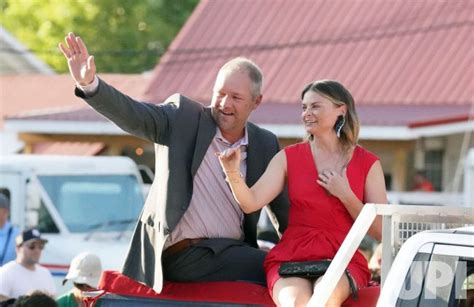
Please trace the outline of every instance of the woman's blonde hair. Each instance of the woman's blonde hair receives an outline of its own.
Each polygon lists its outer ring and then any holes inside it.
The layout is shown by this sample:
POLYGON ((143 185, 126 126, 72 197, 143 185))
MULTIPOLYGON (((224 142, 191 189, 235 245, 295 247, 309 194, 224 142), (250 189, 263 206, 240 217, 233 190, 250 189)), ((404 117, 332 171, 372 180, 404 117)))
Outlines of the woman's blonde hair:
MULTIPOLYGON (((345 123, 340 132, 340 140, 344 147, 348 148, 356 145, 358 141, 359 128, 360 128, 359 120, 356 112, 354 100, 350 92, 340 83, 334 80, 318 80, 307 85, 302 92, 301 99, 303 99, 304 95, 309 91, 315 92, 325 97, 338 106, 346 105, 347 111, 345 115, 345 123)), ((313 135, 307 135, 306 139, 312 139, 313 135)))

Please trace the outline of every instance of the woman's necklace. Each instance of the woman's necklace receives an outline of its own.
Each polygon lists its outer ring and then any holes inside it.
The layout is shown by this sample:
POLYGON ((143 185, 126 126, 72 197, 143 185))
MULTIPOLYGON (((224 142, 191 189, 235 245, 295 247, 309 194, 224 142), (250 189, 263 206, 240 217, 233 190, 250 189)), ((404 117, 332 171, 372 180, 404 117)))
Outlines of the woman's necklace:
POLYGON ((341 151, 334 153, 326 152, 328 153, 323 153, 322 151, 318 152, 314 141, 310 141, 311 150, 314 162, 319 173, 326 171, 334 171, 343 176, 343 171, 347 166, 350 160, 348 158, 352 154, 353 148, 348 152, 341 151))

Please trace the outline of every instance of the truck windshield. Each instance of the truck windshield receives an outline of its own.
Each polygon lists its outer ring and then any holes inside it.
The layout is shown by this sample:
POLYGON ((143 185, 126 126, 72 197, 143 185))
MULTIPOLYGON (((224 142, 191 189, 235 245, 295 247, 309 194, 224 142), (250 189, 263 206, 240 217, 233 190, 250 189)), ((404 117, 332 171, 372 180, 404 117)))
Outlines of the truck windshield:
POLYGON ((90 230, 107 231, 120 231, 131 229, 137 219, 143 204, 143 198, 140 184, 138 182, 136 177, 132 175, 111 175, 85 176, 81 175, 71 176, 58 176, 38 176, 40 181, 70 232, 89 232, 90 230))

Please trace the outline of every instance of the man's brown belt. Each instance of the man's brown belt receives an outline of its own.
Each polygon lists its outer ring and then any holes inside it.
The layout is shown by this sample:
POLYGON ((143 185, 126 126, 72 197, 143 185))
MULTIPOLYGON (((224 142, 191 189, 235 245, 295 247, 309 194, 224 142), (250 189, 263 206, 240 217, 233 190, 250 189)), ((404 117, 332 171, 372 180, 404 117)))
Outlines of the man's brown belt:
POLYGON ((173 255, 186 249, 194 245, 203 240, 205 240, 205 238, 197 238, 193 239, 185 239, 178 242, 168 247, 167 249, 163 251, 163 256, 166 257, 173 255))

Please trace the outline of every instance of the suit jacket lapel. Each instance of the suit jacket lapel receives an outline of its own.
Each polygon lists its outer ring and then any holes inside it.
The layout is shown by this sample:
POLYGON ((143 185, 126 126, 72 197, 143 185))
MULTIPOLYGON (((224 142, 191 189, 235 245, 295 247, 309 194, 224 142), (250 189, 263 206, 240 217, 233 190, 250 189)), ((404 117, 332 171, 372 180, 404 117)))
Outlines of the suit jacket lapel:
POLYGON ((216 125, 212 117, 210 108, 205 108, 201 115, 198 127, 196 143, 192 161, 191 171, 193 178, 196 173, 198 168, 202 161, 212 139, 215 135, 216 131, 216 125))
POLYGON ((261 167, 261 158, 258 154, 263 152, 263 148, 259 148, 263 145, 256 139, 254 129, 251 125, 247 125, 248 135, 247 161, 247 165, 246 182, 251 187, 259 178, 258 174, 261 167))

